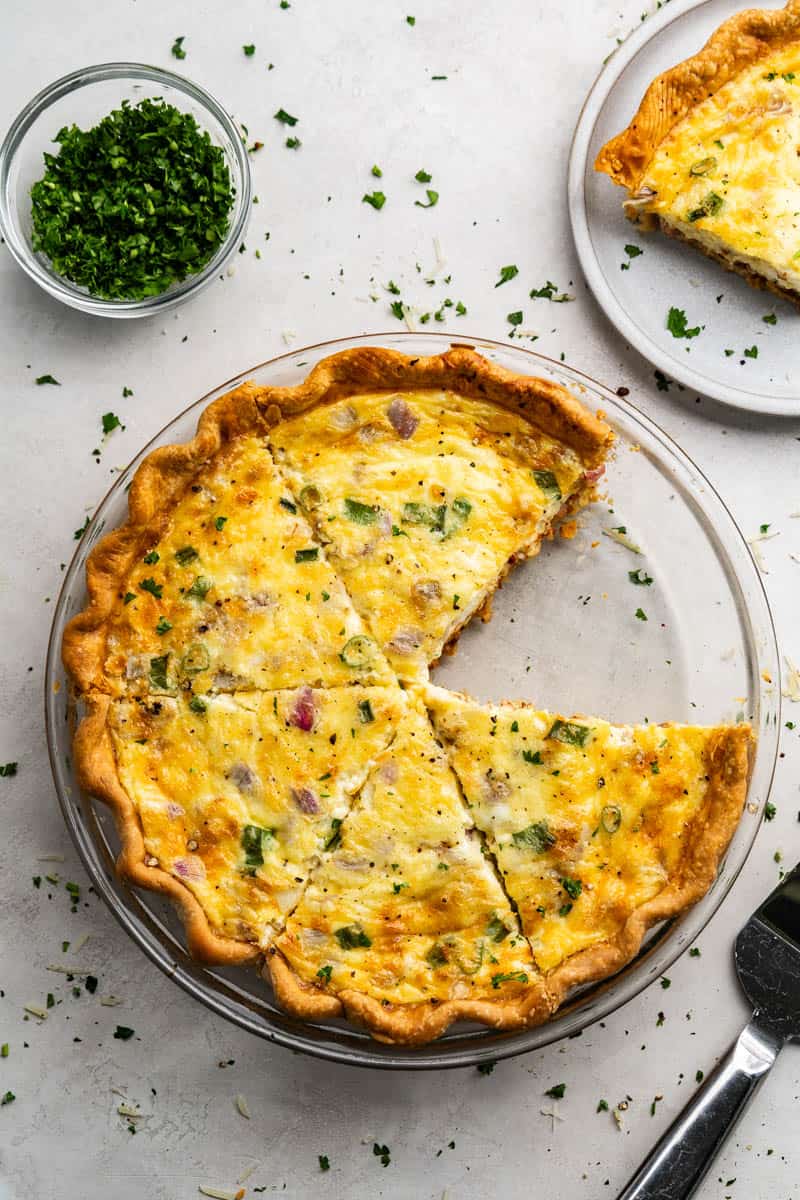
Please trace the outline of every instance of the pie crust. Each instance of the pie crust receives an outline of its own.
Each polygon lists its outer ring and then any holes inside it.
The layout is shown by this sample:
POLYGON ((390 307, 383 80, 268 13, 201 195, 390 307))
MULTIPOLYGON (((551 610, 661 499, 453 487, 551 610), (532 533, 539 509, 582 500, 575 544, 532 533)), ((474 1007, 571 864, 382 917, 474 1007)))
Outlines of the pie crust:
POLYGON ((571 511, 592 499, 597 477, 611 446, 612 434, 602 420, 586 411, 567 390, 545 380, 517 376, 487 361, 470 347, 454 345, 446 354, 415 359, 380 347, 345 351, 322 361, 298 387, 261 389, 248 382, 212 403, 201 416, 196 436, 188 444, 158 448, 140 465, 129 492, 129 518, 122 527, 105 535, 90 553, 87 564, 88 606, 70 621, 63 638, 63 658, 83 713, 73 744, 80 787, 112 807, 122 846, 116 865, 120 876, 171 898, 184 921, 189 952, 202 962, 229 964, 259 962, 281 1005, 296 1016, 316 1020, 344 1015, 367 1028, 377 1039, 418 1045, 441 1035, 453 1021, 467 1018, 497 1029, 522 1028, 548 1019, 574 985, 610 974, 637 952, 647 928, 691 904, 708 889, 742 810, 748 774, 746 736, 722 742, 710 765, 710 804, 691 855, 665 891, 633 914, 617 944, 597 946, 567 962, 545 982, 539 975, 512 996, 432 1000, 417 1004, 393 1004, 349 988, 333 993, 299 977, 274 945, 265 952, 252 942, 219 935, 190 889, 147 853, 141 822, 134 803, 121 783, 108 719, 116 684, 106 673, 106 639, 129 570, 165 531, 178 498, 205 472, 218 453, 248 434, 265 438, 284 419, 349 396, 437 389, 485 401, 518 414, 577 454, 588 474, 563 511, 571 511))

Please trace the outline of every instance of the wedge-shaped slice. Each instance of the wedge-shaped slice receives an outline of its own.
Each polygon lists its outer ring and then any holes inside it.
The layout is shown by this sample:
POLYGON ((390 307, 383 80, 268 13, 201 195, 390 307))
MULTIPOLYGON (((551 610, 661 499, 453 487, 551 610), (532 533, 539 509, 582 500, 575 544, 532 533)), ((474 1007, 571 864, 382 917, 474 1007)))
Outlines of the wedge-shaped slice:
POLYGON ((626 209, 631 218, 683 239, 759 287, 766 287, 800 304, 800 167, 796 149, 800 139, 800 6, 795 2, 778 11, 750 10, 736 14, 722 25, 698 54, 663 74, 651 84, 630 126, 602 149, 595 166, 630 191, 626 209))
POLYGON ((278 996, 289 1010, 311 1018, 344 1011, 387 1039, 408 1042, 429 1040, 459 1016, 497 1026, 522 1025, 546 1018, 548 1010, 528 946, 467 815, 445 755, 433 737, 423 710, 410 708, 393 743, 379 761, 341 830, 341 842, 318 868, 268 962, 278 996))
POLYGON ((485 832, 551 995, 558 1003, 571 985, 611 973, 635 954, 648 927, 693 903, 708 889, 740 816, 746 793, 751 732, 747 725, 708 727, 677 725, 616 726, 595 718, 563 718, 519 703, 485 707, 432 686, 424 693, 438 734, 445 744, 477 826, 485 832))
MULTIPOLYGON (((109 796, 128 836, 125 843, 126 863, 136 863, 138 882, 147 882, 148 873, 164 872, 189 889, 201 907, 210 933, 264 948, 298 900, 310 869, 337 839, 354 792, 361 786, 373 761, 391 739, 406 703, 401 689, 350 687, 320 691, 307 688, 291 691, 116 700, 108 705, 107 718, 122 794, 109 796), (129 836, 134 825, 141 831, 138 838, 129 836)), ((104 796, 104 756, 101 734, 89 756, 87 787, 104 796)), ((83 738, 94 738, 96 731, 87 730, 83 738)))
POLYGON ((222 450, 180 497, 165 522, 154 522, 126 574, 120 578, 115 606, 107 625, 102 685, 113 693, 174 695, 190 686, 197 692, 286 688, 305 682, 317 686, 393 681, 379 649, 364 635, 364 627, 279 473, 262 438, 246 435, 222 450))
POLYGON ((584 455, 540 431, 520 414, 495 403, 438 389, 351 395, 278 424, 270 436, 276 460, 292 472, 297 503, 311 515, 317 532, 362 617, 401 679, 427 678, 427 667, 495 589, 513 559, 534 554, 560 512, 589 500, 610 431, 584 412, 584 455))

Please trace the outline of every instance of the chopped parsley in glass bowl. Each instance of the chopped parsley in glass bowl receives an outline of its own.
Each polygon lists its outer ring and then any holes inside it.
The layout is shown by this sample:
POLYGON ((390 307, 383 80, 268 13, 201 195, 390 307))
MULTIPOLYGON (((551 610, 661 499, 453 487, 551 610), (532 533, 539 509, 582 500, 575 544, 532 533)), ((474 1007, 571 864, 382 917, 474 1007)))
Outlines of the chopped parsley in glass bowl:
POLYGON ((169 72, 141 64, 113 63, 82 69, 60 79, 38 94, 16 118, 0 148, 0 229, 16 262, 49 294, 71 306, 95 315, 130 318, 165 311, 196 293, 219 274, 242 243, 251 207, 250 168, 245 146, 233 120, 208 93, 191 82, 169 72))

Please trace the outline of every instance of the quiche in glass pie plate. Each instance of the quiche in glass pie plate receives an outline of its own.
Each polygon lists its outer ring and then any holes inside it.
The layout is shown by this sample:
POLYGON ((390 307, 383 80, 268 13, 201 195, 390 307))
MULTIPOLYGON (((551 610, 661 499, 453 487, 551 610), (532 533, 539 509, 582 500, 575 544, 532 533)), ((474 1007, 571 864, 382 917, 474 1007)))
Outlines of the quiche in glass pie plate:
POLYGON ((513 373, 465 345, 419 356, 363 344, 319 360, 301 383, 285 386, 242 382, 206 408, 191 442, 157 447, 141 462, 129 491, 127 521, 97 539, 86 561, 87 603, 65 626, 62 655, 82 717, 74 736, 74 763, 80 787, 109 806, 119 831, 119 877, 173 900, 183 920, 189 952, 212 968, 253 963, 286 1013, 314 1024, 342 1017, 392 1046, 422 1046, 464 1020, 496 1031, 525 1031, 552 1019, 577 985, 605 979, 637 956, 649 928, 683 912, 707 894, 742 814, 756 741, 749 722, 618 724, 550 704, 507 701, 487 706, 430 681, 430 672, 477 614, 486 620, 498 584, 560 532, 564 553, 596 501, 615 436, 608 424, 555 379, 513 373))

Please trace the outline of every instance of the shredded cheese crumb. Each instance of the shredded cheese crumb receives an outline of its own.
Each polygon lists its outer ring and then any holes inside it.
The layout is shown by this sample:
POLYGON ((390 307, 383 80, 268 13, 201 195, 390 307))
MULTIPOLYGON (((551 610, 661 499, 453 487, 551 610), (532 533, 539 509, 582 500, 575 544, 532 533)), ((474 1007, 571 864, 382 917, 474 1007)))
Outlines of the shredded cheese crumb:
POLYGON ((759 543, 773 538, 779 536, 779 530, 772 533, 760 533, 746 540, 751 550, 755 562, 759 571, 764 574, 769 573, 767 565, 761 552, 759 543))
POLYGON ((37 857, 37 861, 42 862, 55 862, 64 863, 66 860, 64 854, 54 853, 48 853, 37 857))
POLYGON ((787 667, 786 678, 786 685, 781 694, 793 702, 800 702, 800 670, 787 655, 783 655, 787 667))
POLYGON ((47 1011, 36 1005, 30 1004, 24 1005, 24 1011, 41 1020, 45 1020, 47 1017, 47 1011))
POLYGON ((244 1189, 240 1189, 235 1192, 229 1190, 221 1189, 208 1185, 199 1185, 198 1190, 201 1195, 212 1198, 212 1200, 242 1200, 245 1194, 244 1189))
POLYGON ((259 1163, 253 1163, 242 1171, 236 1180, 237 1184, 244 1184, 253 1174, 257 1170, 259 1163))
POLYGON ((235 1105, 240 1115, 249 1120, 251 1116, 246 1099, 242 1094, 238 1094, 235 1098, 235 1105))
POLYGON ((142 1114, 137 1108, 123 1102, 118 1105, 117 1109, 117 1113, 121 1116, 134 1120, 141 1118, 142 1114))
POLYGON ((642 552, 639 546, 632 542, 626 535, 621 533, 618 529, 611 528, 602 530, 603 534, 632 552, 636 554, 641 554, 642 552))
POLYGON ((116 1006, 124 1003, 121 999, 113 995, 100 997, 100 1004, 104 1006, 116 1006))
POLYGON ((84 976, 97 974, 95 970, 91 968, 83 967, 72 964, 57 964, 53 963, 46 966, 46 970, 67 975, 84 976))

